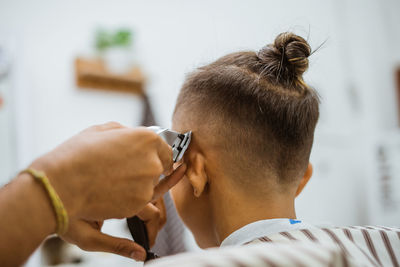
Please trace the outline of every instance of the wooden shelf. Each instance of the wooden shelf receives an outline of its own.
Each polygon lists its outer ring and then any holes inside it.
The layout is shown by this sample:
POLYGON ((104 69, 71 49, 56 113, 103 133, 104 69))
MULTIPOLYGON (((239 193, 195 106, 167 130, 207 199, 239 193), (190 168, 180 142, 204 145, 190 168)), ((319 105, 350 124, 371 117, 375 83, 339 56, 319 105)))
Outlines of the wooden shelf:
POLYGON ((125 74, 115 74, 108 71, 103 61, 99 59, 91 59, 77 58, 75 62, 76 82, 77 86, 81 88, 85 88, 106 90, 123 92, 137 94, 144 94, 144 76, 138 67, 133 68, 125 74))
POLYGON ((397 103, 398 115, 397 113, 398 117, 398 125, 400 128, 400 66, 398 66, 398 67, 395 74, 396 75, 397 91, 397 103))

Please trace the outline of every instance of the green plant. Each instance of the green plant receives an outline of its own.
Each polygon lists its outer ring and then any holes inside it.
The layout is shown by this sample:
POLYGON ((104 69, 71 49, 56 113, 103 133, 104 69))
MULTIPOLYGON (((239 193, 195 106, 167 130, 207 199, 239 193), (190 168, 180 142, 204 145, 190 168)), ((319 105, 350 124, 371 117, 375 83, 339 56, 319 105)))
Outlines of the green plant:
POLYGON ((95 45, 97 50, 102 51, 112 47, 129 47, 132 43, 132 34, 130 30, 126 29, 120 29, 116 31, 107 31, 103 29, 97 31, 96 36, 96 40, 95 45))

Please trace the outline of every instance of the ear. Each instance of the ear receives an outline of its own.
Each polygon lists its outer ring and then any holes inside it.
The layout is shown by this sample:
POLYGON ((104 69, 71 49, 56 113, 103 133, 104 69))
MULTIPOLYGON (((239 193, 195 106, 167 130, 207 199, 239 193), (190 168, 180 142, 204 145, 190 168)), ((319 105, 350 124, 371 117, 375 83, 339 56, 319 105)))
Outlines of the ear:
POLYGON ((309 163, 307 167, 306 171, 298 186, 296 193, 296 197, 301 193, 305 186, 307 184, 311 177, 313 173, 313 168, 311 163, 309 163))
POLYGON ((193 188, 195 197, 200 197, 201 195, 204 191, 205 187, 208 182, 208 178, 205 169, 205 159, 203 155, 201 153, 197 152, 192 152, 189 156, 189 161, 188 168, 186 172, 186 175, 193 188))

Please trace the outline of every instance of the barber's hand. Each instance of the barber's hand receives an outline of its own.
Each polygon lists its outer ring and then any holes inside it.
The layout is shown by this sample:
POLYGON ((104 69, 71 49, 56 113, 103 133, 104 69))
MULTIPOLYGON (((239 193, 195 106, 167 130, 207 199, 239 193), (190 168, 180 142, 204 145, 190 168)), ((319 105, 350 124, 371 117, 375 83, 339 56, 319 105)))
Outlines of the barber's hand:
MULTIPOLYGON (((144 261, 146 258, 146 253, 143 247, 131 240, 127 239, 110 236, 101 232, 102 221, 90 221, 79 219, 75 219, 70 222, 68 232, 61 237, 67 242, 75 244, 84 250, 91 251, 99 251, 108 252, 132 258, 138 261, 144 261)), ((154 196, 160 198, 146 205, 137 215, 145 222, 151 246, 153 246, 158 232, 166 222, 166 213, 164 203, 161 196, 165 193, 178 181, 179 181, 186 171, 186 165, 181 165, 168 177, 163 179, 154 189, 154 196)))
POLYGON ((116 237, 105 234, 101 232, 103 221, 87 221, 78 219, 70 222, 70 226, 66 234, 61 237, 63 239, 68 242, 76 245, 82 249, 88 251, 97 251, 108 252, 131 258, 140 261, 144 261, 146 257, 146 252, 143 247, 129 239, 116 237))
POLYGON ((136 215, 144 222, 146 227, 149 240, 150 247, 154 246, 156 238, 158 233, 162 228, 165 224, 167 219, 166 214, 166 210, 164 202, 162 197, 148 204, 147 204, 143 210, 136 215))
MULTIPOLYGON (((161 174, 169 174, 172 170, 173 161, 171 148, 157 134, 144 128, 135 129, 124 127, 117 123, 108 123, 106 124, 92 127, 73 137, 52 151, 36 160, 31 167, 45 172, 64 204, 70 217, 92 221, 99 221, 110 218, 123 218, 130 217, 136 214, 157 194, 155 187, 161 174)), ((167 179, 164 183, 171 187, 171 181, 167 179)))
MULTIPOLYGON (((114 237, 100 232, 104 221, 92 221, 92 222, 79 219, 71 221, 68 232, 61 238, 68 242, 76 245, 82 249, 88 251, 99 251, 108 252, 131 258, 140 261, 144 261, 146 258, 146 252, 144 248, 130 239, 114 237)), ((154 244, 158 233, 166 222, 166 212, 163 198, 161 198, 146 205, 142 211, 136 215, 145 222, 151 248, 154 244)))

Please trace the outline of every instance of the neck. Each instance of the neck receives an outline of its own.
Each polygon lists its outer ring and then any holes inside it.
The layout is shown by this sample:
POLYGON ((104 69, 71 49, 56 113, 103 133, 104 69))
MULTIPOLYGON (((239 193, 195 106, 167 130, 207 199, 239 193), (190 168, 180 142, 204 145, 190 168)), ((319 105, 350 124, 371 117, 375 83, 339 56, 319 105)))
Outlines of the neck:
POLYGON ((214 231, 217 245, 220 245, 223 240, 232 233, 246 225, 256 221, 277 218, 290 218, 295 219, 296 217, 294 203, 294 197, 291 197, 290 194, 277 193, 265 194, 259 194, 259 196, 253 192, 242 192, 245 190, 236 190, 230 187, 227 191, 227 186, 223 185, 225 189, 223 190, 215 190, 216 194, 211 196, 213 198, 212 202, 213 204, 214 231))

